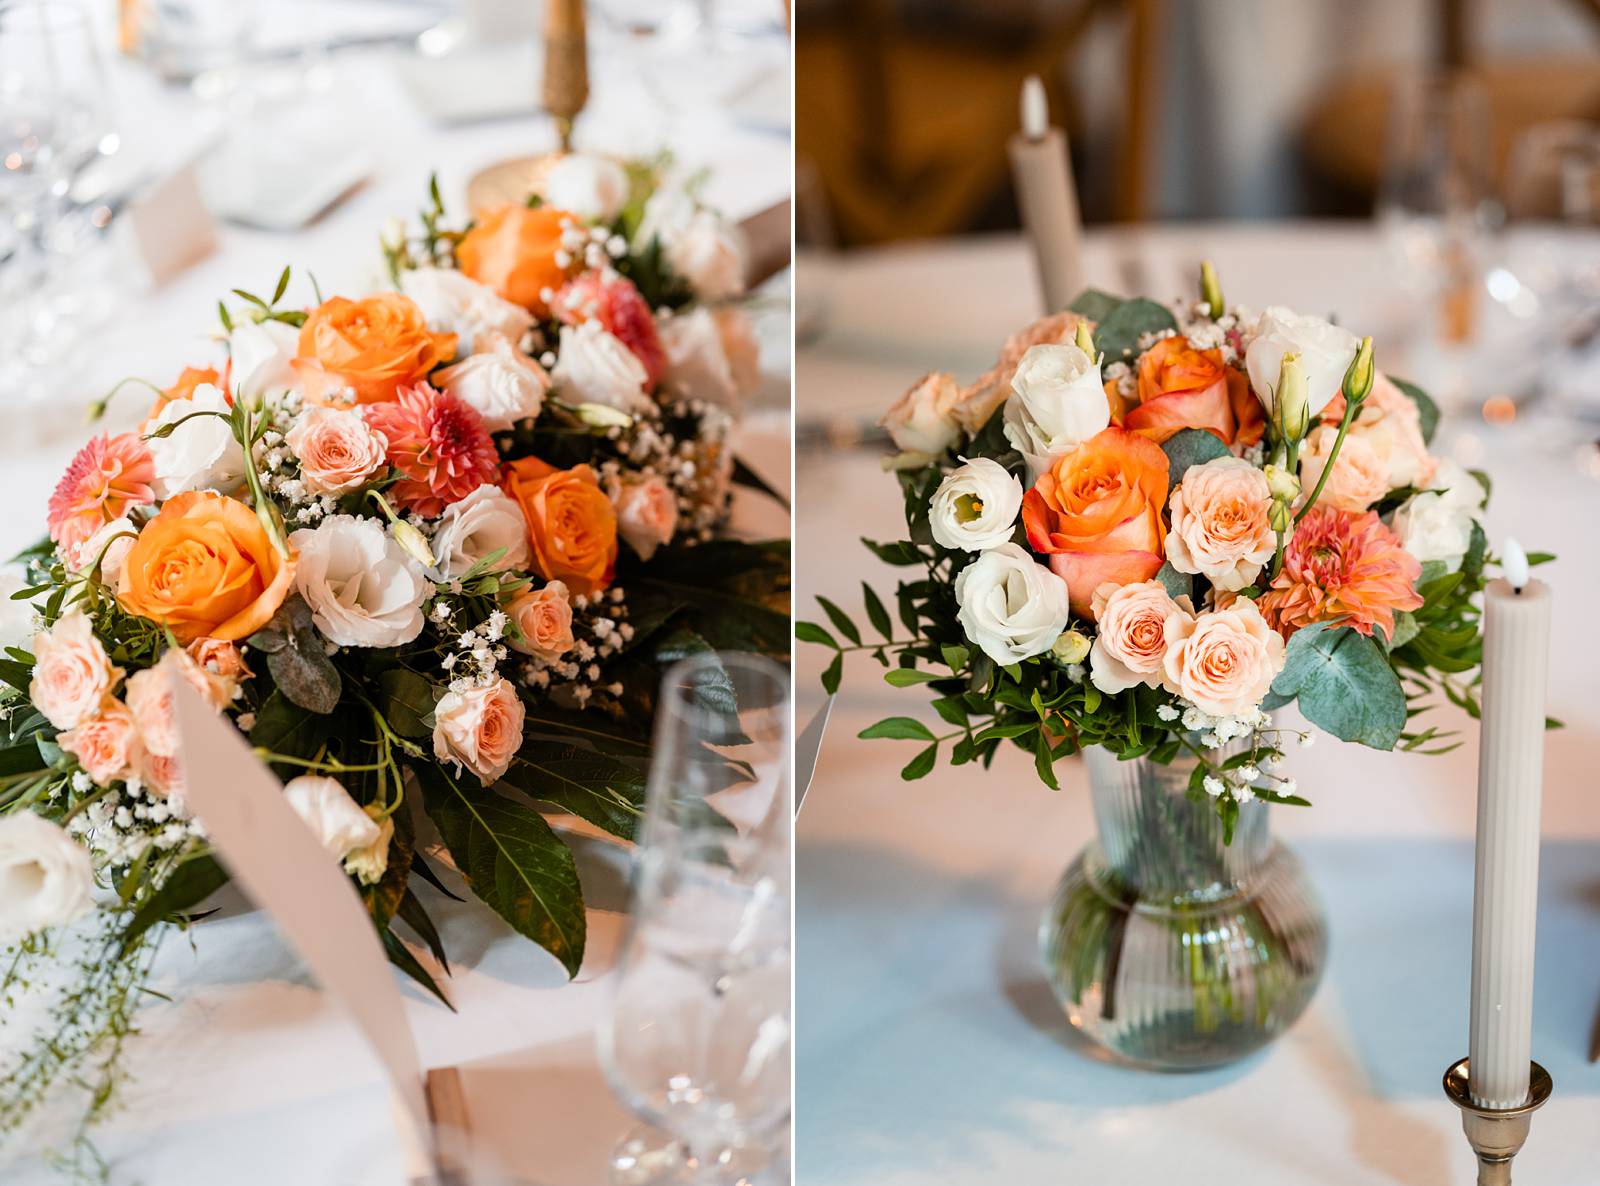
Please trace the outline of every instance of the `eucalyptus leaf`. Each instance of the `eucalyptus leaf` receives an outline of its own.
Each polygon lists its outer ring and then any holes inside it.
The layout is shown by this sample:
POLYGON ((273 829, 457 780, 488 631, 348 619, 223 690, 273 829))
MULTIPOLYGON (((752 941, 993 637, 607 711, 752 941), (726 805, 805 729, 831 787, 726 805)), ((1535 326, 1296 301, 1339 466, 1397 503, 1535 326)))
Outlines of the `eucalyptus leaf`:
POLYGON ((1406 701, 1400 681, 1378 643, 1347 626, 1319 623, 1301 628, 1290 638, 1283 669, 1272 685, 1273 693, 1295 697, 1305 718, 1344 741, 1358 741, 1378 750, 1391 750, 1398 741, 1406 723, 1406 701))
POLYGON ((1094 333, 1094 344, 1108 362, 1129 360, 1138 352, 1139 340, 1145 335, 1178 328, 1170 310, 1155 302, 1140 297, 1122 302, 1100 321, 1094 333))
POLYGON ((1192 596, 1193 588, 1192 577, 1188 574, 1180 572, 1168 561, 1163 563, 1155 578, 1163 583, 1169 596, 1175 600, 1182 596, 1192 596))
POLYGON ((1192 466, 1231 455, 1229 450, 1218 437, 1203 429, 1182 429, 1161 445, 1169 461, 1169 491, 1176 488, 1182 481, 1185 473, 1192 466))
POLYGON ((1123 299, 1096 289, 1090 288, 1079 294, 1068 306, 1068 310, 1096 322, 1102 322, 1125 303, 1123 299))

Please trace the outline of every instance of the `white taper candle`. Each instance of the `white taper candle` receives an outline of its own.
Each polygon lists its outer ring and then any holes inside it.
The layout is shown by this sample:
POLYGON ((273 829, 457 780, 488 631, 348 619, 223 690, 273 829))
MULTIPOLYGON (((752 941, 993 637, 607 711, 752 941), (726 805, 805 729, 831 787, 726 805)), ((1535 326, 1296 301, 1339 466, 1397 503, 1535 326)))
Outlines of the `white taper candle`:
POLYGON ((1484 601, 1484 642, 1472 965, 1469 1088, 1476 1105, 1488 1108, 1516 1107, 1525 1103, 1529 1088, 1543 750, 1552 602, 1547 585, 1527 579, 1526 566, 1513 563, 1522 550, 1508 542, 1506 571, 1523 584, 1498 579, 1487 586, 1484 601))
POLYGON ((1045 313, 1063 311, 1082 289, 1082 229, 1065 134, 1048 123, 1048 107, 1043 83, 1035 76, 1029 76, 1022 89, 1020 112, 1022 129, 1008 141, 1014 181, 1022 221, 1034 248, 1045 313))

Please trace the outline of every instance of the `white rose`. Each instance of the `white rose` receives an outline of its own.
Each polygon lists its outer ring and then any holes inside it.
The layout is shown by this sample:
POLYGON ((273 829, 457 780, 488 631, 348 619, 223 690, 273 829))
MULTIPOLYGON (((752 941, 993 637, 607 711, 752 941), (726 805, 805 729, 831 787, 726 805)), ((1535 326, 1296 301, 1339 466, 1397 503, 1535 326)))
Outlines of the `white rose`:
POLYGON ((228 416, 231 410, 222 392, 211 384, 199 385, 191 398, 168 401, 148 427, 149 434, 171 425, 177 425, 169 435, 148 439, 157 474, 153 487, 158 498, 165 500, 179 493, 195 490, 213 490, 227 495, 243 483, 245 468, 243 450, 233 434, 228 416))
POLYGON ((290 542, 298 554, 294 586, 310 607, 316 627, 331 641, 342 646, 388 647, 411 642, 421 632, 424 622, 420 607, 428 586, 418 567, 377 520, 336 514, 313 529, 301 529, 291 534, 290 542))
POLYGON ((649 376, 643 364, 629 348, 594 320, 575 326, 562 326, 560 333, 557 364, 551 377, 567 402, 600 404, 633 414, 647 414, 654 405, 645 393, 649 376))
POLYGON ((16 941, 46 928, 73 922, 92 910, 93 871, 88 852, 56 824, 24 809, 0 819, 0 941, 16 941))
POLYGON ((587 221, 611 223, 627 201, 629 186, 626 172, 618 162, 608 157, 576 153, 561 157, 546 173, 542 196, 551 206, 568 211, 587 221))
POLYGON ((299 378, 291 363, 298 355, 298 329, 275 319, 258 323, 247 320, 234 328, 229 338, 232 383, 237 394, 251 400, 260 400, 268 395, 301 388, 299 378))
POLYGON ((124 561, 138 534, 138 530, 128 516, 124 515, 102 526, 90 537, 79 545, 67 559, 69 566, 76 572, 85 573, 91 570, 98 560, 100 568, 100 579, 113 590, 119 589, 124 561))
POLYGON ((614 499, 619 536, 644 560, 649 561, 659 547, 670 543, 675 531, 678 513, 676 496, 666 482, 657 475, 623 485, 614 499))
POLYGON ((703 301, 725 300, 744 293, 745 252, 741 231, 714 211, 699 206, 690 195, 679 189, 662 188, 648 200, 635 242, 644 246, 657 237, 672 269, 685 278, 703 301))
POLYGON ((947 475, 930 501, 930 526, 935 540, 943 547, 978 552, 1008 542, 1013 533, 1024 494, 1021 483, 997 462, 987 458, 976 458, 947 475))
POLYGON ((760 382, 759 346, 748 316, 741 308, 710 309, 700 306, 687 313, 664 319, 659 325, 659 335, 667 361, 665 385, 681 393, 732 407, 756 390, 760 382))
POLYGON ((952 413, 961 396, 952 374, 936 372, 923 377, 896 400, 878 421, 879 426, 886 429, 907 463, 924 464, 943 453, 960 438, 960 430, 952 413))
POLYGON ((1034 478, 1048 468, 1050 463, 1106 428, 1110 422, 1110 408, 1097 365, 1079 346, 1068 344, 1043 344, 1030 347, 1022 356, 1012 380, 1012 391, 1004 408, 1004 429, 1007 440, 1023 454, 1034 478))
POLYGON ((340 861, 353 851, 373 844, 379 837, 380 827, 354 800, 339 781, 331 777, 315 775, 301 775, 290 780, 283 788, 284 799, 312 832, 321 846, 340 861))
POLYGON ((527 310, 502 298, 492 289, 471 279, 454 269, 419 268, 403 272, 400 277, 400 290, 419 306, 430 330, 436 333, 455 333, 458 338, 458 353, 463 356, 476 351, 479 334, 498 333, 517 343, 533 325, 533 317, 527 310))
POLYGON ((434 386, 460 399, 477 411, 486 429, 492 432, 510 429, 519 421, 535 419, 540 413, 552 379, 544 368, 525 354, 507 337, 492 331, 478 334, 476 352, 452 366, 438 372, 432 380, 434 386))
POLYGON ((1282 356, 1291 351, 1298 352, 1307 378, 1308 414, 1313 420, 1340 390, 1345 374, 1359 349, 1360 341, 1355 335, 1318 317, 1296 314, 1287 308, 1275 306, 1267 308, 1258 321, 1254 338, 1246 348, 1246 366, 1253 391, 1271 417, 1273 410, 1274 392, 1278 383, 1282 356))
POLYGON ((529 526, 518 503, 497 486, 486 483, 444 509, 432 542, 432 549, 437 561, 435 573, 440 579, 461 577, 483 558, 503 549, 506 554, 492 566, 491 571, 527 570, 530 559, 529 526))
POLYGON ((1070 617, 1068 586, 1065 581, 1019 546, 1007 542, 982 553, 956 577, 955 592, 959 607, 958 617, 968 638, 998 664, 1012 664, 1049 650, 1064 629, 1070 617))
POLYGON ((1406 550, 1420 562, 1443 561, 1450 572, 1457 570, 1471 545, 1474 523, 1480 519, 1485 493, 1482 485, 1457 463, 1447 459, 1440 462, 1431 489, 1414 495, 1396 510, 1390 525, 1406 550))

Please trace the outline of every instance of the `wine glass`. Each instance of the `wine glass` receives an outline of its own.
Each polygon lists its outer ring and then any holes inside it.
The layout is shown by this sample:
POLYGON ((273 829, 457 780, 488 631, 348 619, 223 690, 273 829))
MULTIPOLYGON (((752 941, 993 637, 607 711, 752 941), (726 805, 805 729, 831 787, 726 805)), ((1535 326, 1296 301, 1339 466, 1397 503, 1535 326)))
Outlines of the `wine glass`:
POLYGON ((790 843, 792 812, 788 764, 790 722, 787 674, 757 655, 705 654, 679 662, 665 673, 659 705, 647 813, 636 859, 632 920, 614 980, 613 999, 598 1034, 600 1054, 612 1090, 640 1119, 671 1138, 664 1144, 648 1128, 624 1137, 612 1157, 612 1181, 620 1186, 690 1183, 729 1185, 754 1181, 769 1165, 790 1108, 790 843))

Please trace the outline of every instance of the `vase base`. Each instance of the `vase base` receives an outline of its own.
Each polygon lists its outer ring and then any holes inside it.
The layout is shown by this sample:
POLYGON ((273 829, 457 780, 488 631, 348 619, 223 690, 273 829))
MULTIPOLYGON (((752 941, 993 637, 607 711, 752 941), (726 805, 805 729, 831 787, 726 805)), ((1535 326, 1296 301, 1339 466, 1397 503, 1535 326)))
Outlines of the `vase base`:
POLYGON ((1322 911, 1300 861, 1284 846, 1270 841, 1270 848, 1247 881, 1224 893, 1212 884, 1184 893, 1137 891, 1111 869, 1097 844, 1091 844, 1065 872, 1040 927, 1041 948, 1053 989, 1074 1029, 1117 1061, 1142 1068, 1178 1072, 1212 1069, 1234 1063, 1275 1040, 1302 1014, 1316 990, 1326 958, 1327 938, 1322 911))

